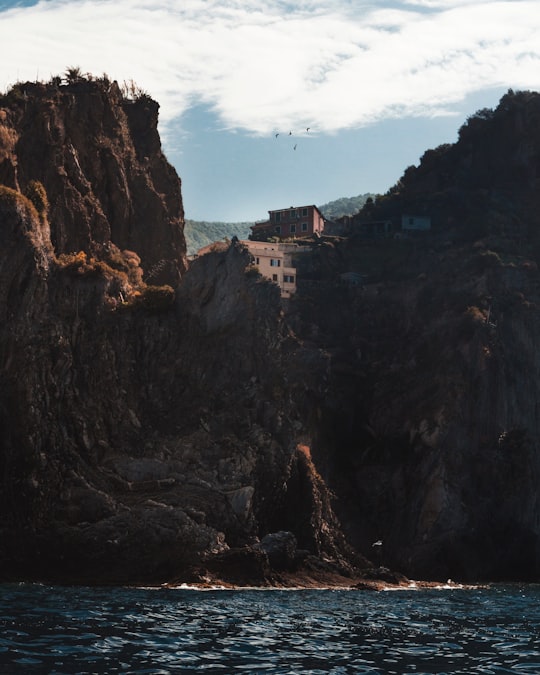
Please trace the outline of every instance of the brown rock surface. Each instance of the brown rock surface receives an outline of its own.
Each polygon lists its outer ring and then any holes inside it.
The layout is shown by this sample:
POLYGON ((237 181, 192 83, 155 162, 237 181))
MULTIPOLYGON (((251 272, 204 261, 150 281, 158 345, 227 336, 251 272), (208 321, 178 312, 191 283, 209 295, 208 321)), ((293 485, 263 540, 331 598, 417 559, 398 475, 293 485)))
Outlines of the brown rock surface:
POLYGON ((57 254, 83 251, 99 256, 107 242, 113 242, 118 248, 138 251, 145 272, 159 282, 176 283, 186 267, 183 228, 184 219, 180 181, 175 171, 163 155, 157 130, 158 104, 145 95, 130 99, 122 94, 117 83, 106 79, 84 79, 80 77, 63 84, 56 77, 49 83, 22 83, 14 87, 0 102, 0 183, 23 192, 30 181, 39 180, 47 190, 50 206, 51 239, 57 254))
POLYGON ((254 547, 260 536, 290 526, 309 543, 311 554, 344 558, 349 554, 338 531, 320 536, 321 525, 335 522, 324 483, 314 480, 311 500, 303 506, 303 520, 293 522, 284 508, 289 481, 301 474, 307 493, 313 475, 296 449, 303 427, 288 391, 283 354, 291 339, 283 318, 277 287, 244 271, 251 258, 240 244, 200 259, 186 272, 180 181, 162 154, 157 129, 157 104, 145 96, 127 101, 114 82, 77 78, 69 83, 20 84, 0 100, 0 273, 0 510, 0 577, 100 583, 154 583, 191 577, 206 566, 220 576, 238 581, 261 558, 263 580, 268 556, 254 547), (146 282, 167 281, 171 286, 148 286, 146 282))
POLYGON ((355 217, 348 238, 330 238, 319 243, 287 317, 297 336, 326 358, 326 376, 306 391, 305 411, 314 411, 312 455, 325 481, 339 497, 334 504, 350 541, 366 554, 380 538, 382 563, 415 578, 478 580, 538 579, 540 575, 540 511, 536 492, 540 475, 539 361, 540 325, 540 220, 538 202, 540 191, 540 95, 532 92, 508 93, 494 111, 480 111, 461 128, 458 143, 426 152, 418 167, 410 167, 396 186, 355 217), (369 239, 354 231, 362 222, 389 220, 399 232, 403 213, 431 217, 429 233, 399 233, 399 238, 369 239), (343 280, 351 271, 364 280, 359 287, 343 280))
POLYGON ((299 293, 283 307, 277 286, 246 270, 251 257, 239 242, 199 258, 186 269, 180 181, 163 156, 157 133, 157 104, 144 95, 130 101, 110 81, 77 78, 69 83, 21 84, 0 99, 0 544, 0 577, 100 583, 221 582, 290 585, 408 585, 395 568, 415 579, 536 579, 540 576, 539 445, 540 248, 538 94, 506 95, 497 111, 469 120, 456 145, 432 151, 358 218, 400 220, 403 211, 432 215, 433 230, 425 236, 367 241, 359 236, 318 239, 311 254, 298 262, 299 293), (364 279, 360 287, 347 282, 350 271, 364 279), (375 560, 371 565, 348 544, 375 560))

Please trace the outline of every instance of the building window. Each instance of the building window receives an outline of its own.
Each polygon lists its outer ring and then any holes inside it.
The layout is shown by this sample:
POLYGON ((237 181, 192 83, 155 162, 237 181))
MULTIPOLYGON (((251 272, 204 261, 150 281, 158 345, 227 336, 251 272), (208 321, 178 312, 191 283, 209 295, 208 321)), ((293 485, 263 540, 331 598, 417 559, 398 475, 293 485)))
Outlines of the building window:
POLYGON ((307 208, 303 208, 302 211, 302 216, 307 217, 308 213, 308 209, 307 208))
POLYGON ((279 213, 275 213, 274 216, 275 222, 278 223, 281 221, 281 214, 279 213))
POLYGON ((302 222, 301 228, 303 232, 304 232, 308 230, 308 225, 305 221, 303 224, 302 222))
POLYGON ((281 232, 281 226, 277 225, 279 226, 275 226, 275 232, 278 234, 282 233, 281 232))
POLYGON ((279 281, 278 280, 278 276, 277 274, 273 274, 272 276, 272 280, 275 282, 279 281))
POLYGON ((280 267, 280 265, 281 261, 278 259, 270 259, 270 266, 273 267, 280 267))
POLYGON ((297 217, 297 213, 296 210, 291 210, 290 213, 290 217, 291 219, 295 219, 297 217))
POLYGON ((296 231, 296 224, 291 224, 290 227, 290 231, 291 233, 295 233, 296 231))
POLYGON ((292 275, 284 275, 283 280, 286 283, 294 283, 295 279, 296 278, 292 275))
POLYGON ((256 264, 258 265, 260 264, 260 260, 259 257, 256 257, 256 264))

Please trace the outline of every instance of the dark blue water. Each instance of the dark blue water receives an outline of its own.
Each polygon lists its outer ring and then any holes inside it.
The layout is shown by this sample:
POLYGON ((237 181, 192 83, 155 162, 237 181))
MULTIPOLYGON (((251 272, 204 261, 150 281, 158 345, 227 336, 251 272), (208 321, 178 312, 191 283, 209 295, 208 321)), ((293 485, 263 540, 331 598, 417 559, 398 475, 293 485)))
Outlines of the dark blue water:
POLYGON ((133 673, 249 673, 312 674, 333 673, 418 675, 422 673, 483 674, 515 673, 540 675, 540 586, 501 586, 488 589, 375 592, 363 591, 227 591, 200 591, 176 589, 112 589, 66 588, 26 584, 0 586, 0 672, 57 675, 133 673))

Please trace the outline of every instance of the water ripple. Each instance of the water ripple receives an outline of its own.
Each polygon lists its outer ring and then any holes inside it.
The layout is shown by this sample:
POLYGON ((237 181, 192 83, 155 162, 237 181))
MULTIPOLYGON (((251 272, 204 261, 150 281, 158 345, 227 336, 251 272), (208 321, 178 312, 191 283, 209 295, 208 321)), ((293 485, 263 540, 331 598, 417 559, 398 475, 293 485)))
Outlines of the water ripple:
POLYGON ((348 591, 197 591, 177 589, 99 589, 50 587, 25 584, 0 586, 0 673, 67 675, 102 673, 127 675, 189 673, 227 673, 320 674, 471 675, 540 674, 540 591, 538 586, 504 586, 478 590, 410 591, 389 594, 348 591))

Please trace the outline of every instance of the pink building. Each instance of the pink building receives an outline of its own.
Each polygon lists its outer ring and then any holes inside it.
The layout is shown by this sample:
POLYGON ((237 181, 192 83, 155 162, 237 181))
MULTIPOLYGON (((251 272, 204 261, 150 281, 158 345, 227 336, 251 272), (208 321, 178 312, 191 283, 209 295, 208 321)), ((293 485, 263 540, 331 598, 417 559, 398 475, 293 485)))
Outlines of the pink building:
POLYGON ((264 240, 270 237, 278 237, 282 239, 307 237, 316 234, 322 234, 324 228, 325 220, 323 215, 315 205, 310 205, 269 211, 269 219, 263 222, 257 223, 251 227, 253 240, 264 240))

